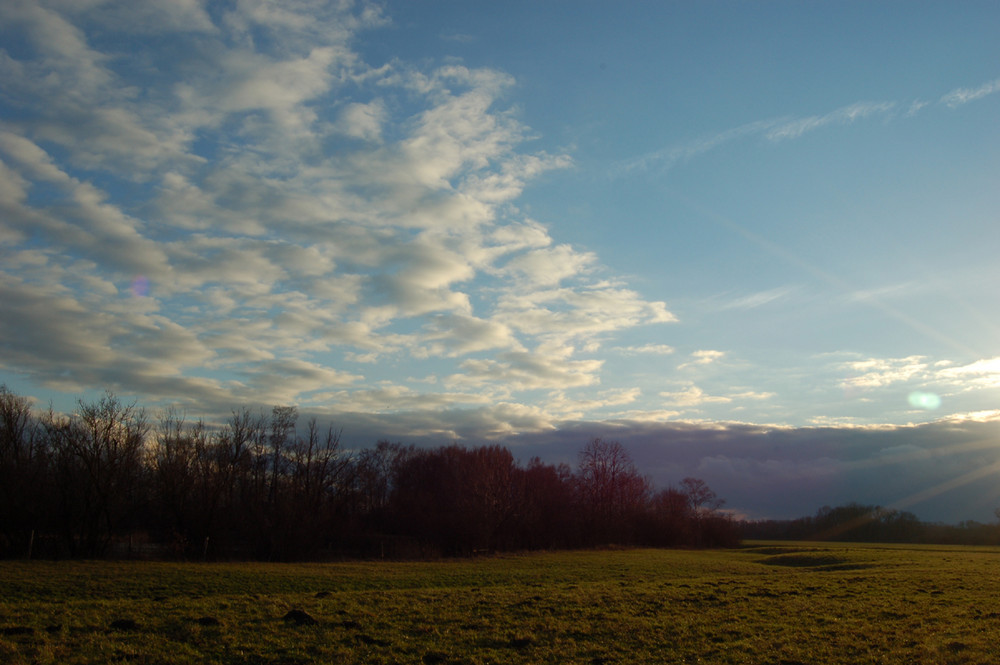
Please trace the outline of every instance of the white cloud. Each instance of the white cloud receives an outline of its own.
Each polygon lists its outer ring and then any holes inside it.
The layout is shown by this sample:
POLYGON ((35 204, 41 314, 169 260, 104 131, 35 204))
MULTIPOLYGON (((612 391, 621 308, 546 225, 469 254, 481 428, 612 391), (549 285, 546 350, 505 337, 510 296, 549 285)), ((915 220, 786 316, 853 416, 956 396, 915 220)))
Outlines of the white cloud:
MULTIPOLYGON (((707 135, 689 142, 660 149, 615 164, 612 169, 612 176, 619 177, 656 170, 668 170, 687 161, 745 137, 762 136, 772 142, 797 139, 808 133, 830 126, 846 125, 871 117, 881 117, 887 121, 895 118, 901 107, 906 106, 902 116, 908 118, 914 117, 931 103, 920 100, 910 102, 884 101, 878 102, 866 101, 856 102, 823 114, 797 118, 788 116, 755 121, 713 134, 707 135)), ((942 96, 939 102, 953 109, 996 93, 1000 91, 1000 78, 973 88, 957 88, 942 96)))
POLYGON ((538 407, 515 402, 502 401, 487 405, 456 405, 451 408, 444 408, 444 404, 435 404, 431 393, 425 396, 423 408, 392 414, 391 418, 371 419, 374 423, 373 431, 377 431, 381 437, 402 438, 411 441, 415 438, 425 438, 435 441, 495 441, 500 438, 530 432, 552 431, 556 427, 551 417, 538 407))
POLYGON ((363 378, 359 375, 350 374, 301 359, 286 357, 279 359, 270 359, 248 368, 247 372, 255 401, 283 404, 293 403, 303 398, 308 399, 308 393, 320 390, 328 390, 334 387, 353 384, 363 378))
POLYGON ((46 60, 46 64, 50 67, 50 75, 40 84, 51 88, 59 85, 70 86, 77 91, 86 91, 90 96, 109 85, 113 78, 104 66, 109 57, 90 48, 83 31, 57 12, 33 2, 5 2, 0 7, 0 18, 8 28, 18 28, 46 60))
POLYGON ((696 350, 691 355, 691 360, 679 366, 678 369, 683 369, 698 366, 709 365, 717 362, 725 357, 726 353, 718 350, 696 350))
POLYGON ((739 297, 731 300, 724 305, 724 309, 752 309, 764 306, 773 302, 786 298, 796 290, 792 287, 779 287, 739 297))
MULTIPOLYGON (((136 86, 127 84, 112 68, 124 61, 115 54, 101 53, 90 46, 84 32, 57 12, 34 3, 5 3, 0 9, 0 17, 7 19, 7 27, 23 29, 34 49, 34 57, 16 61, 3 52, 0 64, 0 87, 24 109, 30 109, 33 115, 29 121, 20 120, 21 125, 30 127, 36 138, 70 148, 69 160, 78 167, 115 169, 116 175, 142 179, 149 177, 146 171, 161 165, 167 160, 198 161, 192 155, 185 155, 184 144, 192 138, 184 129, 163 121, 161 111, 141 99, 136 86)), ((151 91, 151 97, 159 96, 159 91, 151 91)))
POLYGON ((440 315, 432 319, 426 327, 427 331, 417 347, 410 351, 415 356, 425 355, 438 355, 454 357, 482 351, 503 348, 516 348, 520 345, 510 328, 504 324, 463 315, 440 315))
POLYGON ((481 405, 488 402, 487 396, 463 393, 430 393, 416 390, 404 385, 390 384, 375 388, 344 391, 319 395, 320 402, 338 411, 346 411, 380 413, 389 413, 413 411, 425 411, 435 409, 446 410, 458 406, 481 405))
POLYGON ((545 247, 549 246, 552 241, 546 228, 534 220, 526 220, 522 222, 505 224, 490 231, 490 240, 508 251, 515 251, 545 247))
POLYGON ((620 347, 616 350, 627 355, 643 355, 647 354, 656 355, 669 355, 675 352, 674 347, 663 344, 648 344, 639 346, 620 347))
POLYGON ((774 398, 777 394, 773 392, 746 391, 742 392, 731 394, 731 399, 739 401, 742 400, 768 400, 774 398))
POLYGON ((821 116, 814 116, 786 121, 766 130, 763 135, 769 140, 776 141, 798 138, 807 133, 831 124, 836 125, 850 124, 859 119, 863 119, 873 115, 886 116, 896 108, 896 102, 859 102, 840 108, 821 116))
POLYGON ((499 318, 515 329, 531 335, 538 335, 559 339, 588 338, 600 334, 648 323, 660 323, 671 322, 676 320, 663 303, 646 301, 633 291, 605 283, 599 283, 588 287, 551 289, 525 293, 507 293, 499 302, 499 318))
POLYGON ((641 396, 641 390, 637 388, 602 390, 593 395, 589 390, 586 397, 574 397, 563 391, 558 391, 544 402, 546 412, 556 415, 562 419, 582 419, 595 412, 636 402, 641 396))
POLYGON ((170 32, 214 32, 215 28, 211 19, 199 0, 145 0, 139 3, 108 2, 104 0, 49 0, 45 4, 73 17, 88 16, 110 30, 126 30, 133 34, 142 34, 170 32))
MULTIPOLYGON (((54 164, 50 156, 36 144, 28 139, 8 131, 2 131, 0 135, 0 149, 25 169, 25 175, 31 178, 64 185, 74 185, 74 180, 54 164)), ((19 178, 23 184, 29 181, 19 178)))
POLYGON ((543 287, 555 286, 565 279, 583 274, 596 262, 596 255, 590 252, 580 253, 568 245, 560 245, 550 249, 538 249, 523 253, 512 259, 506 265, 504 271, 517 276, 532 284, 543 287))
POLYGON ((937 377, 962 389, 970 389, 995 388, 1000 387, 1000 357, 981 359, 967 365, 941 369, 936 372, 937 377))
POLYGON ((728 403, 732 401, 732 397, 722 396, 715 396, 707 394, 699 387, 692 385, 682 391, 670 392, 661 392, 660 397, 664 398, 668 406, 685 407, 702 406, 700 405, 715 403, 728 403))
MULTIPOLYGON (((523 150, 530 132, 502 102, 515 81, 503 72, 452 65, 365 64, 350 45, 358 33, 386 21, 377 9, 364 5, 246 0, 210 12, 196 2, 7 4, 0 7, 5 28, 25 31, 27 50, 0 54, 0 93, 24 110, 17 123, 0 123, 0 238, 8 242, 0 273, 14 319, 0 328, 7 370, 74 390, 101 386, 204 405, 331 400, 341 412, 368 408, 384 396, 375 385, 386 358, 414 364, 406 373, 438 377, 455 392, 432 397, 414 394, 406 407, 422 430, 446 429, 428 410, 473 407, 476 413, 450 416, 502 432, 513 426, 548 427, 548 415, 515 399, 518 391, 558 391, 600 384, 603 361, 588 356, 613 332, 674 319, 663 302, 649 300, 603 274, 598 255, 553 240, 546 225, 524 216, 512 203, 539 174, 570 165, 568 156, 523 150), (169 40, 140 38, 126 59, 108 37, 134 22, 134 34, 170 33, 169 40)), ((600 399, 553 399, 551 409, 562 411, 625 403, 632 393, 604 393, 600 399)))
MULTIPOLYGON (((115 205, 108 202, 107 194, 86 182, 81 182, 56 166, 47 154, 32 142, 5 132, 0 135, 0 151, 5 152, 19 162, 21 168, 17 181, 22 183, 45 182, 55 186, 59 196, 53 196, 49 208, 29 206, 23 199, 15 203, 15 213, 7 223, 30 225, 31 233, 45 235, 48 243, 75 252, 82 252, 89 257, 109 267, 131 274, 140 274, 147 270, 160 273, 166 269, 165 253, 152 241, 143 235, 140 222, 124 213, 115 205)), ((34 184, 21 189, 30 189, 34 184)))
POLYGON ((171 265, 176 276, 174 285, 182 289, 197 289, 210 284, 223 284, 234 293, 247 297, 269 293, 276 283, 286 276, 285 267, 267 258, 264 243, 251 239, 236 239, 200 236, 190 236, 184 243, 171 247, 171 265))
POLYGON ((148 386, 154 380, 177 380, 187 368, 211 363, 217 353, 202 341, 195 332, 158 313, 142 301, 100 282, 92 272, 93 265, 80 264, 63 267, 65 273, 74 277, 76 282, 90 285, 82 297, 71 294, 57 281, 33 284, 0 272, 0 297, 6 305, 0 333, 6 349, 4 366, 22 372, 50 388, 78 391, 99 386, 121 389, 131 381, 148 386))
POLYGON ((461 373, 448 376, 448 383, 459 386, 480 387, 491 385, 510 391, 521 391, 541 389, 562 389, 594 385, 599 382, 599 373, 604 363, 597 359, 571 360, 572 348, 566 347, 544 346, 533 351, 509 351, 497 354, 496 358, 464 360, 459 366, 461 373))
POLYGON ((357 103, 349 104, 341 113, 338 128, 345 134, 352 137, 381 143, 383 124, 386 118, 386 110, 381 100, 376 100, 369 103, 357 103))
POLYGON ((852 302, 869 302, 877 304, 886 299, 909 295, 917 288, 925 287, 927 283, 913 282, 904 282, 885 285, 874 288, 856 290, 849 293, 844 296, 847 301, 852 302))
POLYGON ((986 410, 952 415, 946 420, 950 422, 960 423, 965 422, 988 423, 1000 421, 1000 410, 992 410, 986 410))
POLYGON ((911 117, 915 116, 922 110, 929 105, 929 103, 921 100, 914 100, 910 105, 908 109, 905 114, 905 117, 911 117))
POLYGON ((923 375, 927 372, 928 366, 925 358, 921 356, 910 356, 905 358, 889 359, 868 359, 853 361, 844 364, 844 370, 852 374, 842 381, 842 387, 849 389, 867 389, 884 387, 895 383, 906 382, 923 375))
POLYGON ((958 88, 946 94, 941 98, 940 102, 952 108, 956 108, 970 102, 975 101, 987 96, 1000 92, 1000 78, 987 82, 976 88, 958 88))
POLYGON ((451 180, 463 169, 479 170, 489 166, 491 158, 508 150, 523 138, 523 131, 520 125, 505 115, 488 113, 498 95, 513 82, 509 76, 486 70, 474 71, 459 67, 445 67, 437 71, 436 83, 442 85, 454 83, 473 87, 461 94, 444 96, 442 101, 421 114, 414 135, 402 142, 400 155, 403 159, 393 175, 405 182, 426 187, 432 190, 453 188, 451 180))
MULTIPOLYGON (((213 107, 228 113, 255 110, 268 110, 278 124, 288 129, 303 129, 316 119, 313 110, 302 107, 302 103, 315 97, 328 90, 332 79, 331 67, 344 54, 332 47, 317 47, 305 57, 277 62, 256 54, 237 53, 229 55, 220 63, 224 72, 223 85, 201 91, 202 99, 213 107)), ((181 94, 187 97, 186 90, 182 89, 181 94)))
POLYGON ((779 119, 774 119, 753 122, 712 135, 706 136, 678 146, 673 146, 645 154, 616 164, 613 169, 613 175, 620 176, 656 169, 666 170, 731 142, 747 136, 757 135, 770 129, 783 121, 779 119))

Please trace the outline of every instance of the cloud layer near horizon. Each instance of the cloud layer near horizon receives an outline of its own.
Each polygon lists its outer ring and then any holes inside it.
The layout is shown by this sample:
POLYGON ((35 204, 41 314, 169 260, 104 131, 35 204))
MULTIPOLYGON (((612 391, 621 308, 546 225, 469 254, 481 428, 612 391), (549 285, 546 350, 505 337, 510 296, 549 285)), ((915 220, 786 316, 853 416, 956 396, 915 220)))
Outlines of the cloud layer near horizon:
MULTIPOLYGON (((503 100, 515 82, 503 72, 445 63, 420 68, 401 62, 366 64, 352 46, 354 38, 387 22, 375 7, 307 3, 239 2, 230 10, 167 0, 139 4, 5 2, 0 9, 7 49, 0 53, 0 91, 10 111, 0 123, 0 279, 2 367, 51 390, 75 392, 101 387, 201 410, 227 410, 237 404, 294 403, 331 414, 409 411, 443 434, 451 428, 430 424, 430 414, 474 409, 489 433, 550 427, 552 421, 600 398, 577 391, 598 385, 604 362, 594 355, 610 333, 675 319, 663 302, 650 301, 601 268, 598 257, 557 240, 513 204, 527 184, 550 170, 571 166, 568 156, 524 149, 531 135, 503 100)), ((608 394, 607 403, 627 402, 630 392, 608 394)))
POLYGON ((659 487, 676 486, 684 476, 703 478, 726 502, 726 508, 738 517, 753 519, 788 519, 814 514, 819 508, 855 502, 914 512, 921 520, 950 523, 971 519, 990 523, 1000 502, 998 445, 1000 425, 995 412, 959 419, 948 419, 917 425, 866 427, 784 427, 730 423, 669 423, 622 421, 564 423, 558 432, 527 434, 506 439, 512 450, 524 460, 536 454, 544 459, 575 465, 578 451, 595 436, 622 442, 640 470, 659 487))

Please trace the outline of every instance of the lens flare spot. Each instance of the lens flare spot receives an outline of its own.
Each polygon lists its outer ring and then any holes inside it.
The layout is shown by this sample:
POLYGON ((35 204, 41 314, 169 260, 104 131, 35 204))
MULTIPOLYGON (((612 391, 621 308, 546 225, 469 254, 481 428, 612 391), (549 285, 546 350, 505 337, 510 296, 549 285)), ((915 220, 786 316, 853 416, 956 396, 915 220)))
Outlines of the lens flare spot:
POLYGON ((149 293, 149 280, 144 276, 137 276, 132 280, 130 288, 131 292, 134 297, 146 297, 149 293))
POLYGON ((908 398, 909 403, 912 407, 927 410, 934 410, 940 407, 941 403, 941 398, 936 393, 917 391, 913 391, 908 398))

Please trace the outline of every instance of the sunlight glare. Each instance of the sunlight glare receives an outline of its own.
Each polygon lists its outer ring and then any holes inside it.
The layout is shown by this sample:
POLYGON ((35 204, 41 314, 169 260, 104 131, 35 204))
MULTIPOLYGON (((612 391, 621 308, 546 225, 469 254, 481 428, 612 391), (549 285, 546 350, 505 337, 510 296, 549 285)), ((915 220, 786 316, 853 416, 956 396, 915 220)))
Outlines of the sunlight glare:
POLYGON ((908 400, 911 407, 927 410, 934 410, 940 407, 941 403, 941 398, 937 394, 929 392, 915 391, 909 394, 908 400))

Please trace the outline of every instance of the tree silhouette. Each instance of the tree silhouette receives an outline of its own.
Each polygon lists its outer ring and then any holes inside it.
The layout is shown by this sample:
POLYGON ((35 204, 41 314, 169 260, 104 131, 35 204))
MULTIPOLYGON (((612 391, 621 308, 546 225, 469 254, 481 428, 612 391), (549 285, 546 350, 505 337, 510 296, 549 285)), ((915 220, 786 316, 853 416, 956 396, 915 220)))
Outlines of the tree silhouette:
MULTIPOLYGON (((532 459, 525 468, 504 445, 419 447, 381 441, 372 449, 344 450, 340 432, 313 419, 300 429, 298 408, 283 405, 268 412, 242 407, 216 429, 200 421, 191 423, 175 410, 164 411, 153 429, 139 405, 123 402, 111 393, 92 403, 80 401, 73 415, 33 414, 29 402, 0 385, 0 556, 22 556, 30 550, 36 532, 47 555, 96 556, 127 553, 121 545, 148 534, 161 556, 245 558, 283 560, 366 554, 415 555, 466 555, 479 551, 572 547, 610 544, 674 546, 733 544, 732 522, 716 511, 723 503, 701 479, 685 478, 678 487, 654 493, 620 442, 593 439, 580 450, 577 470, 532 459)), ((879 512, 881 522, 903 528, 905 520, 879 512)))
POLYGON ((581 451, 579 456, 578 485, 587 521, 586 530, 589 537, 597 542, 626 542, 631 539, 635 518, 643 508, 649 493, 649 482, 639 474, 624 447, 618 441, 608 441, 598 438, 593 440, 581 451))
POLYGON ((138 517, 144 476, 143 451, 149 425, 144 411, 134 403, 124 404, 110 392, 95 403, 79 402, 78 412, 71 418, 50 417, 46 425, 49 443, 53 448, 60 499, 59 520, 64 541, 73 555, 98 556, 106 552, 113 536, 138 517))

